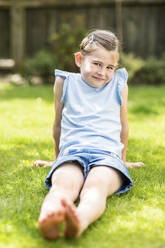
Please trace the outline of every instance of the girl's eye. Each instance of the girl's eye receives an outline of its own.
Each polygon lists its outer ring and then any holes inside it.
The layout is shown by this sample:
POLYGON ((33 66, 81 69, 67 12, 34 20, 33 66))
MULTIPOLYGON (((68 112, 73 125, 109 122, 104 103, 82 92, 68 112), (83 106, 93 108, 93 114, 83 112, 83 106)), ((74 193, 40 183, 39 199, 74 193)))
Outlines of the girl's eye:
POLYGON ((99 67, 102 65, 98 63, 95 63, 93 64, 99 67))
POLYGON ((113 67, 109 66, 108 65, 107 69, 111 70, 115 69, 113 67))

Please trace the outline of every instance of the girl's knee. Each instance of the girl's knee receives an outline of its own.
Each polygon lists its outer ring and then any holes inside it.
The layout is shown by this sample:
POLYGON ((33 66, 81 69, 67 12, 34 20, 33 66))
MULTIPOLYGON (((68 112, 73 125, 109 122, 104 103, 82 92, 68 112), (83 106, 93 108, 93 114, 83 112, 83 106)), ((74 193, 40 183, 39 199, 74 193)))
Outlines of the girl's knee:
POLYGON ((93 189, 97 190, 97 191, 102 193, 100 194, 107 196, 114 193, 115 192, 121 187, 122 183, 122 179, 119 172, 116 170, 110 167, 104 166, 96 166, 98 167, 93 167, 91 171, 90 171, 83 188, 84 193, 86 190, 93 189))
POLYGON ((91 195, 92 198, 96 197, 100 197, 100 195, 102 196, 106 196, 107 185, 106 184, 103 178, 98 175, 89 175, 86 180, 82 189, 81 194, 80 196, 83 197, 87 195, 91 195))
POLYGON ((74 190, 74 188, 79 187, 81 187, 81 185, 83 182, 83 175, 81 169, 75 164, 70 163, 66 163, 60 166, 60 167, 56 169, 52 175, 52 186, 57 187, 61 187, 66 189, 67 190, 74 190))

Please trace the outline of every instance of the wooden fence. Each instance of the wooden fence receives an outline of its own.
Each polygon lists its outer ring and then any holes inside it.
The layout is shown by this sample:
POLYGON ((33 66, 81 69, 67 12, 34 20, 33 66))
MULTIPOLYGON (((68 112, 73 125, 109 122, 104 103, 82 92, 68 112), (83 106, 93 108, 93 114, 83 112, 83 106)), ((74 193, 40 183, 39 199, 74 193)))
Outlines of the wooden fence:
POLYGON ((137 56, 147 57, 151 55, 161 56, 165 49, 165 0, 82 0, 4 0, 0 0, 0 58, 13 58, 18 66, 23 62, 24 58, 32 55, 40 49, 44 48, 47 44, 50 34, 56 32, 60 24, 65 22, 75 26, 81 23, 86 29, 99 28, 108 29, 116 32, 122 41, 124 52, 134 52, 137 56))

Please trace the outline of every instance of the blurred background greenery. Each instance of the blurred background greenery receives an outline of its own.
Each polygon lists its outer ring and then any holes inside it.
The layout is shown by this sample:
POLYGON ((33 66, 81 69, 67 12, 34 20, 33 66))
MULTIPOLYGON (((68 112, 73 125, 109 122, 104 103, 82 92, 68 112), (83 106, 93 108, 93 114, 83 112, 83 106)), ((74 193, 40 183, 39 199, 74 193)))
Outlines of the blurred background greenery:
MULTIPOLYGON (((18 73, 22 77, 19 79, 30 84, 42 83, 46 84, 53 83, 54 79, 54 68, 71 71, 78 71, 74 64, 73 54, 79 49, 79 44, 81 40, 88 31, 99 28, 110 30, 117 34, 121 42, 122 52, 120 62, 121 67, 125 66, 129 73, 129 83, 133 84, 146 84, 159 85, 165 83, 165 31, 164 27, 165 19, 165 0, 93 0, 89 1, 85 0, 59 0, 13 0, 0 0, 0 74, 9 73, 18 73)), ((16 81, 13 79, 8 81, 16 81)))

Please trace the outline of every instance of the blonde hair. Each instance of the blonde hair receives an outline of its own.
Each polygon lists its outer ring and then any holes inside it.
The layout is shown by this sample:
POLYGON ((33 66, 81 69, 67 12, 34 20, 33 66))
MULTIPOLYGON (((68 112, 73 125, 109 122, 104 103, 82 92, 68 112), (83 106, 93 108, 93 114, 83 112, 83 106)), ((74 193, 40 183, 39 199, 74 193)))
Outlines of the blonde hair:
POLYGON ((115 34, 109 31, 105 30, 96 30, 91 32, 90 32, 82 41, 80 45, 80 52, 84 55, 86 55, 90 53, 95 50, 98 45, 100 45, 106 49, 106 50, 111 51, 119 51, 119 48, 120 44, 118 39, 115 34))

